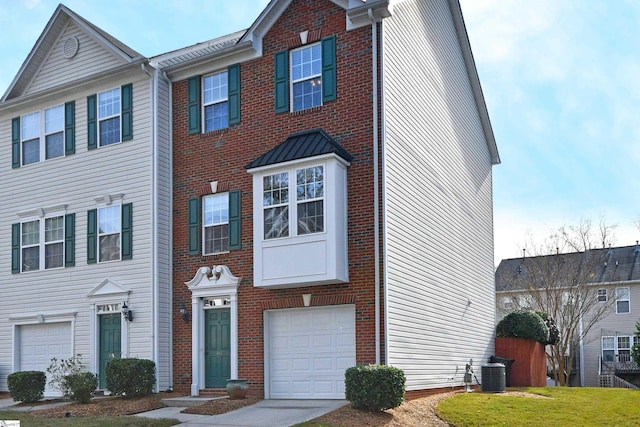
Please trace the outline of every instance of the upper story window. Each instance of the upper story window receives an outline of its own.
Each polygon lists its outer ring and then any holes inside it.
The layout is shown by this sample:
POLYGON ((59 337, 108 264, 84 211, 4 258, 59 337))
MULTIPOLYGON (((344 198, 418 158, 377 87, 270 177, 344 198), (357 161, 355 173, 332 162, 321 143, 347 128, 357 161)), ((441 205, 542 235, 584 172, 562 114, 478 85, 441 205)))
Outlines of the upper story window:
POLYGON ((621 314, 626 313, 630 313, 630 288, 626 287, 616 288, 616 313, 621 314))
POLYGON ((74 153, 75 149, 74 132, 74 125, 75 103, 71 102, 64 105, 60 105, 48 108, 43 111, 37 111, 12 120, 12 166, 16 168, 26 165, 39 162, 45 159, 50 159, 74 153))
POLYGON ((611 362, 615 361, 620 362, 627 362, 631 361, 631 350, 635 341, 633 336, 603 336, 601 339, 602 355, 602 359, 607 362, 611 362))
POLYGON ((337 99, 336 64, 336 38, 333 36, 322 39, 320 42, 307 45, 288 51, 282 51, 275 54, 275 113, 288 112, 295 112, 319 106, 326 102, 337 99))
POLYGON ((310 46, 307 46, 293 50, 290 57, 291 67, 291 91, 292 111, 298 111, 322 105, 322 65, 321 46, 319 42, 310 46))
POLYGON ((188 80, 188 133, 192 134, 204 132, 204 133, 228 128, 229 126, 240 122, 240 64, 235 64, 222 71, 202 77, 194 76, 188 80))
POLYGON ((228 73, 226 71, 204 77, 202 82, 203 84, 203 103, 204 125, 204 132, 212 131, 227 128, 229 124, 228 85, 228 73))
POLYGON ((324 166, 318 165, 263 176, 263 204, 264 238, 269 239, 289 236, 291 223, 296 225, 291 231, 293 235, 302 235, 324 231, 324 166), (295 194, 294 198, 290 200, 289 194, 295 194), (296 177, 290 181, 290 176, 296 177))
POLYGON ((238 189, 230 191, 210 194, 200 197, 189 198, 188 213, 189 228, 188 233, 189 255, 210 255, 224 253, 233 250, 241 249, 241 193, 238 189))
POLYGON ((608 299, 607 293, 607 289, 598 289, 597 292, 597 298, 598 302, 606 302, 608 299))
POLYGON ((121 99, 120 88, 116 88, 98 94, 98 111, 99 133, 99 145, 103 146, 115 143, 121 142, 120 113, 121 115, 121 99))
POLYGON ((132 259, 132 251, 133 241, 132 236, 133 226, 132 204, 111 204, 111 197, 121 198, 122 195, 108 196, 108 202, 107 206, 94 209, 88 211, 87 224, 87 263, 105 262, 132 259))
POLYGON ((75 222, 75 214, 64 214, 45 215, 41 211, 41 217, 12 225, 12 272, 16 273, 57 268, 74 265, 74 254, 75 238, 74 234, 75 222))
POLYGON ((229 249, 229 193, 225 193, 209 195, 204 197, 202 201, 203 235, 204 248, 203 253, 205 255, 227 252, 229 249))
POLYGON ((87 97, 87 127, 88 149, 90 150, 133 139, 133 101, 132 103, 133 87, 131 83, 120 87, 107 90, 87 97))

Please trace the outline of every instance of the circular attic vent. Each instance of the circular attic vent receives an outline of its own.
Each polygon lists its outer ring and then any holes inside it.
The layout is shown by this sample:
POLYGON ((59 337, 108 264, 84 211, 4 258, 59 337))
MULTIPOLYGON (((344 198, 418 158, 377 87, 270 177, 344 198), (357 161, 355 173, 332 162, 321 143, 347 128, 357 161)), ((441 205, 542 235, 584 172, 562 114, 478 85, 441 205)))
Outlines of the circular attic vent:
POLYGON ((63 53, 64 57, 69 59, 74 57, 77 54, 79 46, 79 42, 77 38, 75 37, 70 37, 64 42, 63 49, 63 53))

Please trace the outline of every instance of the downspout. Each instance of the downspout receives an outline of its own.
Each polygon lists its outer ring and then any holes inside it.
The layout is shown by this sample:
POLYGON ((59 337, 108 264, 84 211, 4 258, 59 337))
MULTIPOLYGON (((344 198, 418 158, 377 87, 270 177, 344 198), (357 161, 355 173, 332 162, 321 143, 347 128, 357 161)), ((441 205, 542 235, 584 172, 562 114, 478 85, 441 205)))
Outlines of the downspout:
MULTIPOLYGON (((168 111, 168 136, 169 149, 168 158, 169 182, 173 183, 172 171, 173 173, 172 153, 172 83, 165 71, 158 72, 160 77, 167 83, 168 111)), ((168 372, 169 387, 173 392, 173 334, 169 333, 169 352, 168 357, 169 361, 168 372)), ((169 311, 171 314, 173 302, 173 267, 172 262, 169 262, 168 283, 168 289, 170 305, 169 311)), ((168 211, 173 213, 173 195, 172 186, 168 186, 172 196, 168 198, 168 211)), ((169 248, 173 248, 173 243, 172 222, 170 222, 168 233, 169 239, 169 248)), ((173 316, 170 314, 168 319, 170 331, 173 331, 173 316)))
POLYGON ((378 66, 377 24, 372 8, 368 8, 368 15, 372 23, 372 61, 373 121, 373 157, 374 179, 374 198, 373 202, 374 212, 374 264, 375 308, 375 352, 376 364, 381 364, 380 345, 380 252, 379 197, 379 163, 378 152, 379 148, 378 119, 378 66))
MULTIPOLYGON (((158 99, 157 78, 152 72, 148 71, 144 63, 142 63, 140 68, 147 74, 150 79, 151 103, 151 107, 152 125, 151 129, 152 173, 151 204, 152 208, 151 219, 152 228, 151 243, 152 270, 151 275, 152 279, 151 296, 152 303, 151 318, 152 330, 151 334, 152 346, 152 360, 159 366, 159 345, 157 341, 158 333, 158 292, 158 249, 157 245, 158 239, 157 220, 156 216, 158 211, 157 200, 158 158, 156 146, 157 144, 157 129, 158 121, 156 108, 158 99)), ((159 369, 155 369, 155 391, 159 392, 159 369)))

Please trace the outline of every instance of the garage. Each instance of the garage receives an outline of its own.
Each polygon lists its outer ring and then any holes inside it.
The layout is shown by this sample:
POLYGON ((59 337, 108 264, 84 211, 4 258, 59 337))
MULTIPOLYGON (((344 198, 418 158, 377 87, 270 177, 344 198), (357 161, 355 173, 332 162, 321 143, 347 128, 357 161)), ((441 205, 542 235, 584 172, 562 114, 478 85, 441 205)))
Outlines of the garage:
POLYGON ((268 388, 266 397, 274 399, 344 399, 344 374, 346 369, 355 365, 355 305, 350 305, 331 306, 267 311, 265 317, 265 372, 268 388))
MULTIPOLYGON (((19 346, 19 366, 17 370, 22 371, 34 370, 46 372, 51 362, 51 358, 64 359, 68 359, 71 355, 71 322, 60 322, 56 323, 25 325, 19 326, 17 334, 19 346)), ((58 390, 51 388, 48 383, 45 392, 45 396, 59 396, 60 394, 58 390)))

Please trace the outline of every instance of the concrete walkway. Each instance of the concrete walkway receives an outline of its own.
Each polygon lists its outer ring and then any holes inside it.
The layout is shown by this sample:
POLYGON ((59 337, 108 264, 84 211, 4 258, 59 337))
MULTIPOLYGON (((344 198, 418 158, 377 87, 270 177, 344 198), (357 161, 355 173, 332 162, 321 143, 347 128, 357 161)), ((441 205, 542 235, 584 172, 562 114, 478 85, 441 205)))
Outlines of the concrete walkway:
MULTIPOLYGON (((186 398, 165 399, 173 401, 165 403, 178 406, 171 406, 151 411, 136 414, 136 416, 151 418, 170 418, 179 420, 182 427, 199 427, 208 426, 231 427, 285 427, 311 420, 348 404, 347 400, 263 400, 253 405, 247 406, 221 415, 204 415, 181 413, 186 408, 195 404, 194 400, 209 400, 211 399, 186 398), (181 407, 181 399, 185 402, 181 407)), ((68 402, 61 402, 43 405, 31 406, 17 406, 11 397, 6 399, 0 399, 0 410, 5 409, 26 412, 49 408, 68 404, 68 402)))
POLYGON ((311 420, 348 404, 346 400, 263 400, 253 405, 247 406, 221 415, 203 415, 180 413, 186 407, 167 407, 142 413, 136 415, 151 418, 175 418, 182 422, 178 426, 189 427, 218 426, 223 427, 284 427, 311 420))

